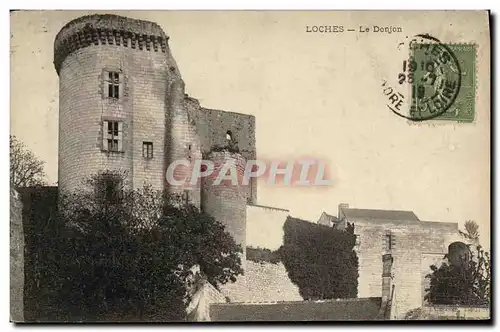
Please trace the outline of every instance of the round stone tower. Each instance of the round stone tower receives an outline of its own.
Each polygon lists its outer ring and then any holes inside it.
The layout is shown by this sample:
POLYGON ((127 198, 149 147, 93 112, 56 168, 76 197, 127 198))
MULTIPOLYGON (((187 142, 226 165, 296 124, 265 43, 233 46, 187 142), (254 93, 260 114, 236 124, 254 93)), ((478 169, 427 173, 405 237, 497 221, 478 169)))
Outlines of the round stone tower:
MULTIPOLYGON (((203 178, 202 185, 202 195, 201 206, 203 211, 209 214, 224 225, 226 229, 233 237, 236 243, 241 245, 245 254, 246 242, 246 208, 247 202, 245 189, 241 182, 246 163, 245 159, 241 154, 227 151, 212 151, 205 159, 212 161, 214 164, 214 171, 211 176, 203 178), (224 180, 219 184, 217 180, 219 173, 226 174, 230 174, 230 171, 224 172, 223 165, 230 162, 237 177, 236 184, 229 180, 224 180)), ((246 257, 244 253, 242 261, 244 263, 246 257)))
MULTIPOLYGON (((111 170, 124 172, 128 175, 124 184, 132 188, 140 188, 147 183, 157 190, 167 189, 173 193, 183 195, 189 203, 202 208, 216 219, 224 224, 229 233, 245 248, 246 226, 246 190, 240 183, 215 185, 215 178, 206 178, 200 183, 173 186, 167 182, 166 171, 173 161, 184 159, 193 162, 201 158, 202 143, 195 119, 202 111, 199 105, 185 95, 185 86, 168 45, 168 36, 156 23, 112 15, 91 15, 78 18, 66 24, 56 36, 54 44, 54 63, 59 79, 59 190, 63 192, 80 188, 85 180, 102 171, 111 170), (191 119, 188 109, 194 114, 191 119)), ((225 151, 213 151, 207 157, 220 167, 228 160, 234 161, 240 178, 245 166, 245 159, 241 154, 225 151)), ((210 121, 200 123, 208 127, 210 121)), ((207 150, 214 144, 209 143, 207 150)))
POLYGON ((103 170, 119 170, 127 173, 127 184, 136 188, 148 183, 156 189, 165 189, 165 164, 168 158, 166 148, 170 135, 167 124, 171 82, 181 81, 179 72, 168 46, 168 36, 156 23, 112 15, 91 15, 78 18, 66 24, 56 36, 54 46, 54 64, 59 77, 59 186, 62 191, 78 188, 86 178, 103 170))

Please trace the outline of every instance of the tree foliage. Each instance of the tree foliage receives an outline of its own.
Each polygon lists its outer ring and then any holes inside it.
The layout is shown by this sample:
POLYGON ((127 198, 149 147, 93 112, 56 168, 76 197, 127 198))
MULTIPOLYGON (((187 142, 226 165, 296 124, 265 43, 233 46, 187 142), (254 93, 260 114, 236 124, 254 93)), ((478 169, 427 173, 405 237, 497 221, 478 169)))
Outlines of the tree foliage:
POLYGON ((481 305, 489 304, 491 296, 490 276, 491 262, 489 253, 484 251, 480 246, 477 246, 474 254, 472 251, 470 255, 466 255, 455 264, 444 262, 439 268, 434 265, 431 266, 432 273, 425 276, 430 279, 430 287, 426 289, 425 299, 433 304, 481 305))
POLYGON ((461 235, 468 239, 472 241, 478 241, 479 239, 479 226, 476 222, 472 220, 467 220, 464 225, 465 231, 459 231, 461 235))
POLYGON ((30 187, 45 184, 44 162, 37 157, 32 151, 27 148, 25 144, 14 136, 10 135, 10 185, 16 188, 23 187, 30 187))
POLYGON ((57 271, 53 288, 57 290, 53 297, 53 302, 69 320, 82 319, 89 321, 115 320, 128 321, 160 321, 183 320, 192 289, 200 274, 204 275, 215 286, 234 280, 237 275, 242 273, 239 254, 241 249, 220 223, 191 205, 182 205, 178 197, 155 191, 148 187, 129 191, 124 174, 106 171, 93 176, 82 189, 60 197, 60 223, 67 225, 65 235, 52 242, 54 254, 50 266, 57 271))
POLYGON ((307 300, 342 298, 353 298, 357 296, 358 276, 358 259, 354 249, 356 238, 354 234, 354 226, 350 225, 344 230, 340 230, 330 227, 323 226, 292 218, 288 218, 284 226, 284 244, 280 249, 280 256, 288 272, 290 278, 299 288, 301 296, 307 300))
POLYGON ((268 263, 275 264, 280 263, 281 259, 279 250, 273 251, 269 249, 257 247, 257 248, 252 247, 248 246, 250 247, 246 247, 246 260, 251 261, 258 263, 268 263))
POLYGON ((57 187, 24 187, 19 189, 19 193, 22 200, 23 208, 24 258, 24 317, 28 322, 52 317, 46 314, 51 311, 50 303, 57 288, 58 272, 58 266, 51 263, 56 260, 60 233, 64 227, 58 223, 56 207, 57 203, 57 187))

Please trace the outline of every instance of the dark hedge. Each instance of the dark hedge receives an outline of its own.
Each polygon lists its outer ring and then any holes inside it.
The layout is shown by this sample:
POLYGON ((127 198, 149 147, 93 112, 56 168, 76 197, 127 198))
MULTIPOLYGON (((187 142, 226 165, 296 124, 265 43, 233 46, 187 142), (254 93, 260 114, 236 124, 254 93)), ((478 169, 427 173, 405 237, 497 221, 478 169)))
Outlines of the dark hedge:
POLYGON ((354 226, 349 224, 344 231, 289 217, 284 224, 284 245, 279 249, 281 258, 288 272, 290 278, 299 288, 302 297, 307 300, 342 298, 353 298, 357 297, 358 277, 358 259, 354 249, 355 243, 354 226))

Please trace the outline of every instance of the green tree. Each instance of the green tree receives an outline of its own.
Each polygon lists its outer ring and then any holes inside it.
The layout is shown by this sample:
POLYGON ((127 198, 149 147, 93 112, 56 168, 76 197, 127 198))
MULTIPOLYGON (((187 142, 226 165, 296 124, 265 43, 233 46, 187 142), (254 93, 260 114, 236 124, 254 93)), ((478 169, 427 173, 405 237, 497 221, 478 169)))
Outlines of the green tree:
POLYGON ((45 184, 44 162, 37 157, 32 151, 27 148, 25 144, 14 136, 10 135, 10 185, 16 188, 23 187, 30 187, 45 184))
POLYGON ((71 230, 71 235, 61 240, 58 246, 64 263, 54 261, 59 267, 59 291, 55 299, 61 308, 66 308, 72 320, 82 316, 86 320, 159 321, 184 320, 186 306, 190 299, 190 291, 197 279, 196 267, 216 287, 233 279, 242 272, 240 258, 241 248, 225 230, 223 225, 191 205, 182 205, 179 197, 155 191, 149 187, 133 190, 127 189, 126 174, 107 171, 93 176, 84 188, 66 195, 60 199, 61 217, 71 230))
POLYGON ((426 289, 425 299, 431 303, 438 304, 484 305, 490 303, 491 294, 490 277, 491 260, 489 253, 484 251, 480 246, 476 246, 475 253, 471 252, 470 255, 464 255, 463 259, 454 264, 444 262, 439 268, 431 264, 432 273, 425 276, 430 279, 430 287, 426 289))

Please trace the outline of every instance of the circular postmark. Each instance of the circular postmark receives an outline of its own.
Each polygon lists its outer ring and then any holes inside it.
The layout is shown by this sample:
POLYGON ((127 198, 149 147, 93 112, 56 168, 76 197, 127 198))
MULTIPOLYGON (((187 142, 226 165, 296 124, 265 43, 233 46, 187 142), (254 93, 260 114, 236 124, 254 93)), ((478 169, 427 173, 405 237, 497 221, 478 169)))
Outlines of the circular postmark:
POLYGON ((423 121, 435 118, 445 113, 454 103, 459 93, 461 85, 461 70, 459 62, 456 56, 452 50, 448 45, 441 43, 438 39, 427 34, 420 34, 415 36, 409 44, 410 55, 408 60, 404 60, 402 64, 402 71, 398 75, 398 84, 409 84, 409 114, 404 114, 394 107, 389 107, 393 113, 411 121, 423 121))

